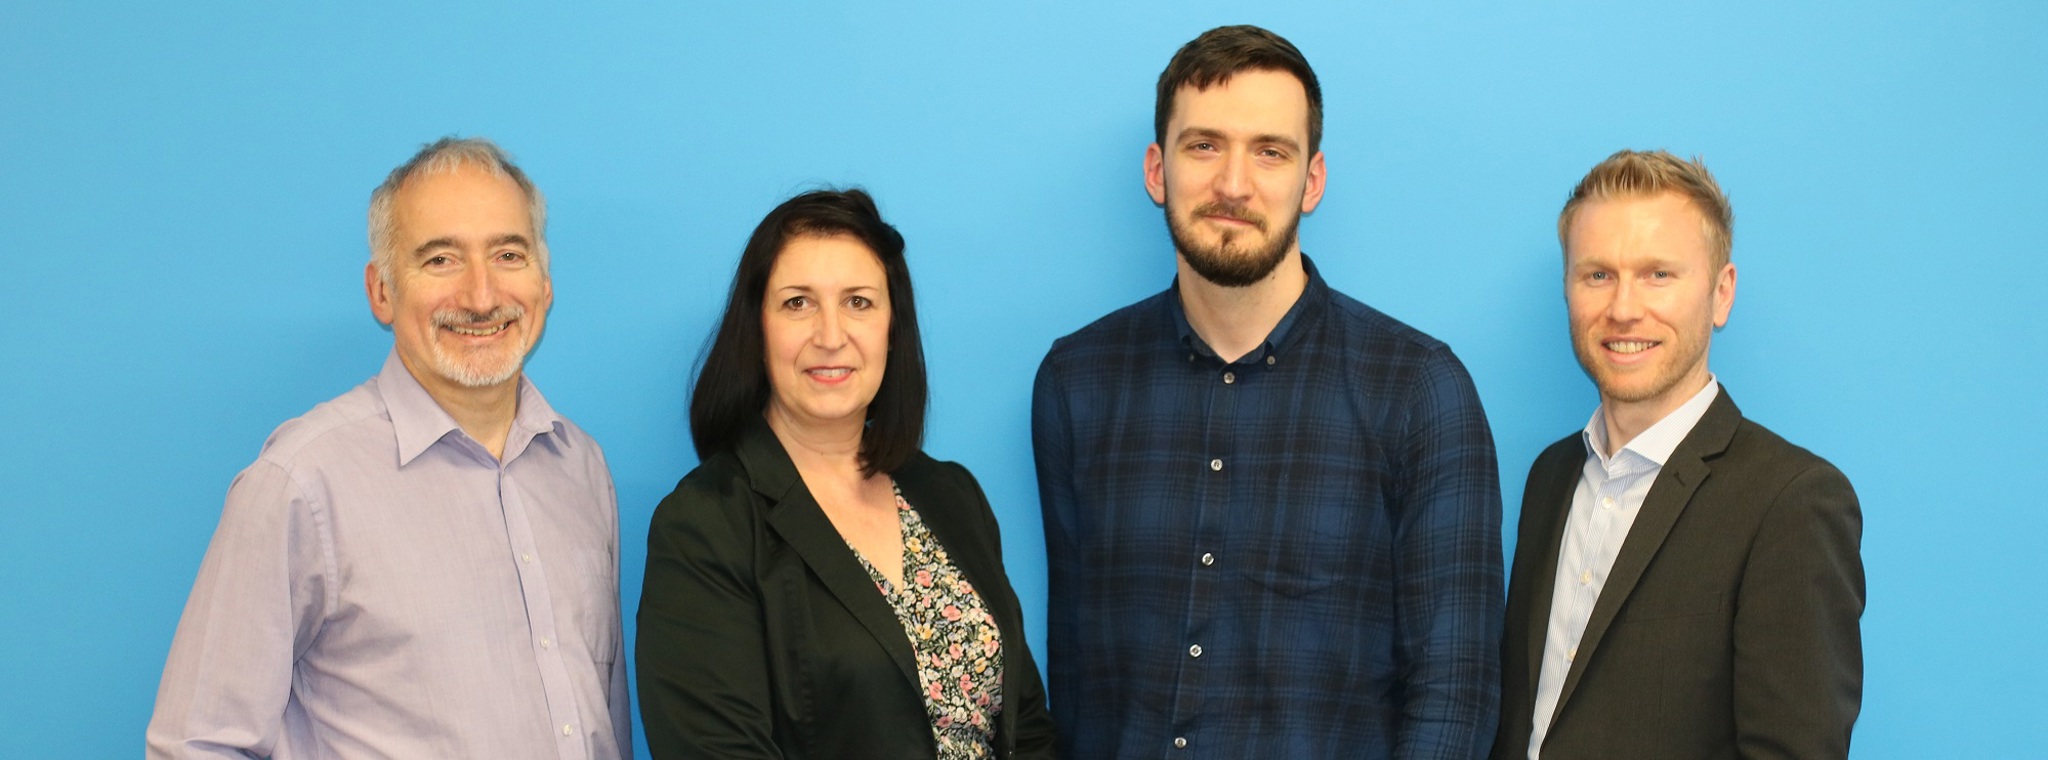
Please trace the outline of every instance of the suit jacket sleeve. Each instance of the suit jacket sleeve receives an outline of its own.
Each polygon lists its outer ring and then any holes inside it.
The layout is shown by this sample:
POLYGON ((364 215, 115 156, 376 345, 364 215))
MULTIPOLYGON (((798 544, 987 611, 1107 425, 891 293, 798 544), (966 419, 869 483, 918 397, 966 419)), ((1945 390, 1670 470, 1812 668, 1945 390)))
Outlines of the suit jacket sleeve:
POLYGON ((1490 749, 1498 717, 1500 643, 1503 608, 1499 481, 1491 434, 1478 397, 1466 371, 1447 348, 1429 357, 1410 402, 1406 437, 1398 454, 1402 481, 1395 514, 1396 601, 1405 699, 1396 756, 1405 760, 1480 758, 1490 749))
POLYGON ((648 558, 637 624, 636 658, 643 721, 651 757, 781 758, 774 741, 771 691, 761 590, 752 569, 756 541, 752 502, 757 497, 741 478, 698 480, 699 469, 658 506, 650 526, 648 558))
POLYGON ((1846 477, 1825 462, 1818 462, 1788 481, 1764 517, 1741 584, 1734 629, 1734 706, 1737 747, 1744 758, 1847 758, 1851 728, 1860 709, 1862 666, 1859 621, 1866 597, 1860 554, 1861 515, 1857 499, 1846 477))

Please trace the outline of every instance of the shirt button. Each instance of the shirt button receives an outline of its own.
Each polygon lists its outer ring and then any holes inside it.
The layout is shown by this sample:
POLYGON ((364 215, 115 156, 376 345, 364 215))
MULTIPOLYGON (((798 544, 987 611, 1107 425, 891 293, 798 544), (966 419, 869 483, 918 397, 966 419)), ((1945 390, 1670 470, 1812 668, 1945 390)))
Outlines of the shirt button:
POLYGON ((569 736, 573 734, 573 726, 570 724, 564 724, 562 727, 562 734, 565 736, 569 736))
POLYGON ((1200 559, 1200 563, 1204 566, 1210 566, 1214 564, 1214 557, 1212 553, 1204 553, 1200 559))
POLYGON ((1203 652, 1202 647, 1198 644, 1191 646, 1188 651, 1190 656, 1197 658, 1201 656, 1203 652))
POLYGON ((1183 737, 1176 737, 1173 741, 1174 748, 1185 748, 1187 745, 1187 740, 1183 737))
POLYGON ((1265 363, 1270 366, 1276 364, 1276 358, 1273 356, 1269 356, 1265 358, 1265 363))
POLYGON ((1223 467, 1223 461, 1219 458, 1209 461, 1209 466, 1212 471, 1220 471, 1223 467))
POLYGON ((552 645, 551 639, 547 637, 544 637, 539 641, 543 649, 550 649, 552 645))
POLYGON ((1571 647, 1566 654, 1567 662, 1575 661, 1576 653, 1576 647, 1571 647))
POLYGON ((1590 583, 1590 569, 1586 570, 1583 570, 1579 580, 1582 585, 1590 583))
POLYGON ((1233 372, 1225 372, 1222 377, 1224 384, 1234 384, 1235 376, 1233 372))
POLYGON ((532 559, 532 555, 529 553, 522 553, 520 557, 522 563, 530 563, 532 559))
POLYGON ((1604 497, 1602 503, 1604 508, 1611 509, 1614 507, 1614 500, 1610 497, 1604 497))

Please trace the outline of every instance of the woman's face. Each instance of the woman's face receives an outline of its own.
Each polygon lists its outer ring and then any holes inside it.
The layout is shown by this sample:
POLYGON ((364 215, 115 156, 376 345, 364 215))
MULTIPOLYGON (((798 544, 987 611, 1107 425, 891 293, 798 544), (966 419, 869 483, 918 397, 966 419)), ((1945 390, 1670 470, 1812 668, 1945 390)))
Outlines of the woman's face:
POLYGON ((768 278, 761 316, 766 348, 765 365, 772 389, 768 412, 770 419, 799 428, 828 428, 838 425, 861 426, 886 372, 891 309, 885 270, 877 255, 852 236, 838 235, 826 237, 796 237, 786 243, 768 278))

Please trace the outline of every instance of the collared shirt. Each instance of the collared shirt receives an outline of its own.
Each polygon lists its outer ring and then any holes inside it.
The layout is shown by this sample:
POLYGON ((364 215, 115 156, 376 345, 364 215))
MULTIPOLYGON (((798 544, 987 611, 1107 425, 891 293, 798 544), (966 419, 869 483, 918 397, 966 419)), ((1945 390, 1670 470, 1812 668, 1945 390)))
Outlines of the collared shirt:
POLYGON ((1604 408, 1597 409, 1581 435, 1588 453, 1562 538, 1534 707, 1528 758, 1536 760, 1549 728, 1565 680, 1608 574, 1660 469, 1709 408, 1720 387, 1711 373, 1707 385, 1688 401, 1631 440, 1610 458, 1604 408))
POLYGON ((174 638, 146 738, 150 758, 274 757, 601 760, 630 757, 632 749, 617 588, 617 515, 612 481, 597 443, 553 410, 524 377, 502 461, 468 436, 406 370, 394 351, 377 377, 277 428, 254 463, 236 477, 174 638))
POLYGON ((1306 257, 1307 289, 1261 345, 1234 362, 1221 361, 1189 327, 1175 288, 1137 303, 1056 342, 1039 370, 1033 405, 1033 429, 1049 559, 1049 690, 1064 756, 1092 758, 1476 758, 1487 753, 1497 717, 1499 640, 1503 602, 1498 481, 1492 439, 1477 395, 1465 369, 1445 345, 1329 288, 1306 257))

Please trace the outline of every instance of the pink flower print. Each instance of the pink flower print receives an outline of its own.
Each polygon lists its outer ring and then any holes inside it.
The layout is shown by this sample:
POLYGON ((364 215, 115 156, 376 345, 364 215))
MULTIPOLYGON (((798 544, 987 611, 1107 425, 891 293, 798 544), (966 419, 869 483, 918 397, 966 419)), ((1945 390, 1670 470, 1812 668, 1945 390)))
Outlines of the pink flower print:
POLYGON ((980 712, 975 712, 970 714, 969 721, 971 725, 978 728, 983 726, 984 722, 983 714, 980 712))
POLYGON ((963 693, 971 693, 973 690, 973 683, 969 675, 963 673, 959 678, 959 682, 960 688, 963 693))
POLYGON ((992 656, 996 654, 1000 645, 998 640, 992 639, 987 639, 982 642, 985 655, 992 656))
POLYGON ((953 719, 951 715, 941 715, 935 723, 936 727, 943 729, 948 727, 953 724, 953 719))
POLYGON ((959 643, 953 643, 948 650, 948 656, 951 658, 956 660, 962 656, 965 651, 959 643))
POLYGON ((941 699, 943 694, 941 684, 934 680, 927 688, 927 694, 929 699, 933 701, 937 701, 941 699))
POLYGON ((962 616, 961 610, 956 606, 952 604, 947 604, 941 611, 942 616, 949 622, 956 622, 960 620, 962 616))
POLYGON ((931 588, 933 579, 930 569, 921 568, 915 572, 915 581, 921 588, 931 588))
POLYGON ((968 581, 963 579, 957 582, 957 589, 959 594, 964 595, 972 594, 973 590, 968 581))

